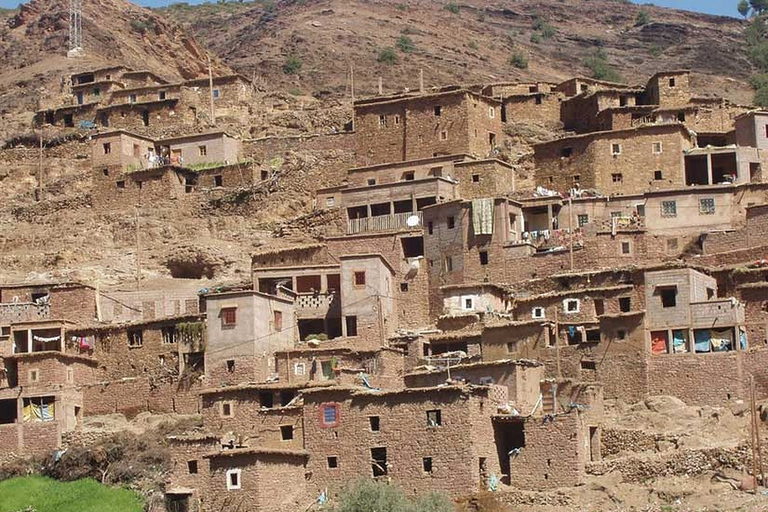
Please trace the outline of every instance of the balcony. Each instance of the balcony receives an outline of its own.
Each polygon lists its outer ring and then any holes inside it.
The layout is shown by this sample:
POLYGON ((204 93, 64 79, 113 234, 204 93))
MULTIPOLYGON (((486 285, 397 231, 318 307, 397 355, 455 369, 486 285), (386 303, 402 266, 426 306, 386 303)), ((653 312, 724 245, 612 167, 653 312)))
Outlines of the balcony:
POLYGON ((416 212, 409 212, 355 219, 349 219, 347 233, 352 234, 395 230, 408 229, 420 229, 423 225, 423 215, 421 211, 416 212), (416 216, 419 222, 414 226, 409 226, 407 222, 409 218, 416 216))
POLYGON ((31 322, 48 319, 50 316, 50 304, 39 304, 32 302, 12 302, 10 303, 0 303, 0 324, 6 325, 23 322, 31 322))
POLYGON ((693 328, 712 328, 729 327, 743 324, 745 316, 744 306, 734 299, 720 299, 701 302, 694 302, 690 304, 693 328))
POLYGON ((337 317, 341 316, 341 302, 339 293, 299 293, 296 298, 294 304, 297 317, 301 319, 314 318, 337 317))

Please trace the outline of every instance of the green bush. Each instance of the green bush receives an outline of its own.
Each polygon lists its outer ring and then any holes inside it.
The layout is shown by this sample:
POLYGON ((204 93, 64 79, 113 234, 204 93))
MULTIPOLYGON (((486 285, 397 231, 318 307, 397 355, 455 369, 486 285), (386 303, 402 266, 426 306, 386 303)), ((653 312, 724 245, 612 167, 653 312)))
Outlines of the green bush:
POLYGON ((444 9, 454 14, 459 14, 460 12, 460 8, 459 4, 452 2, 448 2, 444 7, 444 9))
POLYGON ((637 15, 635 21, 635 26, 637 27, 642 26, 647 24, 651 21, 649 16, 646 11, 642 10, 640 10, 637 15))
POLYGON ((403 53, 411 53, 415 50, 415 46, 411 38, 405 35, 401 35, 398 39, 396 45, 403 53))
POLYGON ((336 512, 455 512, 455 508, 449 498, 442 494, 436 493, 429 494, 412 501, 407 498, 400 487, 376 481, 365 479, 353 483, 342 490, 337 506, 332 510, 336 512))
POLYGON ((556 35, 556 29, 552 26, 548 24, 545 24, 541 31, 541 35, 543 39, 550 39, 556 35))
POLYGON ((622 79, 620 75, 610 64, 604 51, 600 48, 598 48, 593 55, 584 60, 584 64, 592 73, 592 77, 598 80, 603 80, 613 82, 621 82, 622 79))
POLYGON ((376 60, 380 63, 391 65, 396 63, 398 59, 395 50, 391 47, 387 47, 380 51, 380 52, 376 60))
POLYGON ((303 63, 301 59, 297 56, 293 55, 287 57, 283 65, 283 73, 290 75, 297 74, 301 70, 303 63))
POLYGON ((408 10, 408 6, 405 4, 400 3, 396 6, 398 10, 402 11, 406 11, 408 10))
POLYGON ((661 47, 656 45, 652 45, 649 50, 649 53, 654 57, 659 57, 662 53, 663 51, 661 47))
POLYGON ((475 50, 475 51, 479 49, 479 45, 475 41, 471 41, 467 44, 470 49, 475 50))
POLYGON ((531 35, 530 40, 531 42, 535 44, 538 44, 542 42, 542 39, 539 33, 535 32, 531 35))
POLYGON ((509 60, 509 64, 519 69, 528 69, 528 60, 526 56, 520 52, 515 52, 510 56, 509 60))

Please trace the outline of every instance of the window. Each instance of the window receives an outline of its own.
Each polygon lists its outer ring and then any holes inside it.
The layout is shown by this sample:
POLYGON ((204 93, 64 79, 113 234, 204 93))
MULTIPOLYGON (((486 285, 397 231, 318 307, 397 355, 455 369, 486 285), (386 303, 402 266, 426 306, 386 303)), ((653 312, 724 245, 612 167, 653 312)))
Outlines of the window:
POLYGON ((583 370, 596 370, 596 363, 593 361, 583 360, 580 363, 582 371, 583 370))
POLYGON ((444 141, 448 139, 448 134, 447 130, 442 130, 440 133, 440 140, 444 141))
POLYGON ((334 427, 338 425, 340 419, 339 416, 339 405, 335 403, 330 403, 326 404, 322 404, 320 408, 320 417, 321 427, 326 428, 334 427))
POLYGON ((532 310, 532 318, 535 319, 541 319, 545 318, 545 308, 543 307, 534 307, 532 310))
POLYGON ((368 186, 372 186, 376 185, 376 179, 370 178, 368 179, 367 180, 367 184, 368 186))
POLYGON ((198 147, 199 156, 206 156, 207 154, 207 146, 203 145, 202 145, 198 147))
POLYGON ((327 457, 327 467, 330 469, 337 469, 338 467, 338 458, 334 456, 330 456, 332 457, 327 457))
POLYGON ((588 214, 579 214, 578 216, 577 214, 577 219, 578 227, 581 227, 580 228, 584 226, 589 223, 589 218, 588 214))
POLYGON ((662 142, 653 142, 652 145, 652 150, 653 154, 661 154, 663 150, 663 147, 662 142))
POLYGON ((434 234, 433 233, 433 223, 434 222, 430 221, 427 223, 428 233, 430 235, 434 234))
POLYGON ((406 171, 403 175, 403 180, 406 181, 413 181, 415 178, 415 172, 411 171, 407 172, 406 171))
POLYGON ((97 97, 101 96, 100 95, 100 88, 94 88, 93 91, 93 95, 97 97))
POLYGON ((261 180, 264 180, 268 179, 269 175, 269 172, 265 170, 263 170, 260 172, 261 180))
POLYGON ((611 154, 614 156, 620 155, 622 151, 622 147, 621 144, 615 143, 614 142, 611 146, 611 154))
POLYGON ((489 261, 488 251, 481 251, 479 252, 479 256, 480 264, 483 265, 488 265, 489 261))
POLYGON ((403 292, 408 292, 409 288, 409 286, 407 282, 401 282, 400 285, 400 291, 403 292))
POLYGON ((125 189, 125 181, 123 180, 121 180, 116 182, 116 187, 119 189, 125 189))
POLYGON ((357 316, 346 316, 345 319, 347 331, 347 336, 352 337, 357 336, 357 316))
POLYGON ((667 250, 670 251, 674 251, 678 249, 678 239, 676 238, 671 238, 667 239, 667 250))
POLYGON ((619 298, 619 307, 621 312, 629 312, 631 309, 631 298, 629 297, 623 297, 619 298))
POLYGON ((445 271, 448 272, 452 272, 453 270, 453 264, 452 257, 450 256, 446 256, 444 261, 445 263, 445 271))
POLYGON ((566 158, 568 158, 572 156, 573 150, 571 147, 566 147, 568 148, 563 148, 561 151, 561 157, 566 158))
POLYGON ((537 105, 541 105, 543 102, 543 96, 541 95, 536 95, 535 98, 535 104, 537 105))
POLYGON ((620 173, 614 173, 610 176, 612 176, 612 182, 617 183, 622 183, 623 181, 623 175, 620 173))
POLYGON ((451 216, 447 217, 447 228, 450 229, 454 229, 455 227, 455 218, 454 216, 451 216))
POLYGON ((679 122, 685 122, 686 118, 685 112, 682 112, 682 111, 678 113, 677 118, 679 122))
POLYGON ((674 87, 676 86, 676 79, 674 78, 669 78, 669 87, 673 88, 674 87))
POLYGON ((663 174, 661 170, 658 170, 654 171, 654 180, 656 180, 658 181, 663 179, 663 174))
POLYGON ((335 206, 335 198, 332 196, 326 198, 326 207, 331 207, 335 206))
POLYGON ((35 369, 33 369, 29 371, 29 381, 32 382, 38 382, 39 380, 39 370, 35 369))
POLYGON ((130 94, 129 97, 129 103, 135 103, 137 99, 137 98, 136 94, 130 94))
POLYGON ((626 242, 621 242, 621 253, 626 255, 631 254, 631 251, 630 242, 624 241, 626 242))
POLYGON ((433 470, 432 462, 432 458, 430 457, 426 457, 422 459, 422 463, 423 471, 426 474, 432 474, 433 470))
POLYGON ((388 467, 387 462, 387 452, 385 447, 379 447, 377 448, 371 448, 371 455, 372 473, 374 477, 382 476, 386 476, 388 467))
POLYGON ((221 175, 215 175, 214 178, 214 186, 217 187, 222 187, 223 185, 223 176, 221 175))
POLYGON ((283 330, 283 315, 282 311, 277 311, 277 310, 273 312, 273 327, 275 332, 279 332, 283 330))
POLYGON ((435 106, 434 109, 434 115, 437 117, 441 116, 442 110, 441 111, 441 106, 435 106))
POLYGON ((579 299, 565 299, 563 302, 563 308, 566 313, 578 313, 580 309, 580 303, 579 299))
POLYGON ((480 181, 480 175, 478 174, 473 174, 471 178, 473 183, 479 183, 480 181))
POLYGON ((626 331, 622 330, 618 330, 620 331, 617 331, 617 340, 625 340, 626 338, 626 331))
POLYGON ((463 298, 462 299, 462 308, 465 310, 474 310, 474 298, 472 297, 465 297, 463 298))
POLYGON ((703 198, 699 200, 699 215, 711 215, 715 213, 715 205, 714 198, 703 198))
POLYGON ((432 427, 441 426, 442 424, 441 410, 437 409, 438 410, 428 410, 426 414, 427 414, 427 426, 432 427))
POLYGON ((291 425, 282 425, 284 426, 280 426, 281 436, 281 440, 285 441, 292 440, 293 440, 293 426, 291 425))
POLYGON ((662 201, 661 208, 661 217, 677 217, 677 212, 676 201, 662 201))
POLYGON ((220 90, 218 89, 213 89, 213 98, 216 99, 220 98, 220 90))
POLYGON ((143 344, 143 330, 128 330, 127 333, 128 339, 128 343, 129 347, 141 347, 143 344))
POLYGON ((162 342, 164 344, 175 344, 177 341, 177 331, 175 326, 167 326, 162 328, 161 332, 162 342))
POLYGON ((159 91, 158 95, 158 99, 161 100, 165 100, 166 98, 166 91, 159 91))
POLYGON ((400 117, 399 115, 395 115, 394 118, 394 123, 395 125, 399 125, 400 123, 400 117))
POLYGON ((380 115, 379 118, 379 127, 383 127, 381 128, 387 127, 387 119, 385 115, 380 115))
POLYGON ((365 271, 355 271, 354 274, 354 283, 356 287, 360 287, 365 286, 366 282, 366 276, 365 271))
POLYGON ((302 376, 306 374, 306 367, 305 363, 295 363, 294 368, 294 375, 298 376, 302 376))
POLYGON ((373 432, 377 432, 380 431, 380 417, 378 416, 370 416, 369 419, 370 430, 373 432))
POLYGON ((241 489, 241 469, 231 469, 227 470, 226 474, 227 490, 237 490, 241 489))
POLYGON ((233 373, 235 370, 235 361, 234 359, 230 359, 226 361, 227 371, 229 373, 233 373))
POLYGON ((572 184, 575 185, 579 185, 580 179, 580 174, 578 174, 572 176, 572 184))
POLYGON ((221 309, 220 318, 221 316, 221 323, 222 327, 231 327, 235 326, 237 321, 237 317, 236 313, 238 308, 232 307, 226 307, 221 309))
POLYGON ((220 412, 222 417, 232 417, 234 416, 233 409, 233 404, 230 402, 222 402, 221 405, 221 410, 220 412))
POLYGON ((669 308, 676 307, 676 301, 677 287, 672 286, 660 288, 660 294, 663 308, 669 308))
POLYGON ((111 153, 111 143, 103 143, 103 152, 105 155, 111 153))
POLYGON ((493 107, 489 107, 488 114, 491 119, 495 118, 495 113, 496 115, 495 108, 493 107))

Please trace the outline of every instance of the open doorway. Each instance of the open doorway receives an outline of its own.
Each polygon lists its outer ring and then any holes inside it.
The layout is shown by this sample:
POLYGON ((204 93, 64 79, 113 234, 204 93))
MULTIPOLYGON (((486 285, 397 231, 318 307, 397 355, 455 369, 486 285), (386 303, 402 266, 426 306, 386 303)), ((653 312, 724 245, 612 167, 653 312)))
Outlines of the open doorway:
POLYGON ((589 426, 589 439, 590 461, 595 462, 601 460, 600 437, 599 427, 589 426))
POLYGON ((494 440, 496 445, 501 471, 506 476, 510 476, 510 456, 525 446, 524 420, 519 419, 494 421, 493 425, 494 429, 494 440))

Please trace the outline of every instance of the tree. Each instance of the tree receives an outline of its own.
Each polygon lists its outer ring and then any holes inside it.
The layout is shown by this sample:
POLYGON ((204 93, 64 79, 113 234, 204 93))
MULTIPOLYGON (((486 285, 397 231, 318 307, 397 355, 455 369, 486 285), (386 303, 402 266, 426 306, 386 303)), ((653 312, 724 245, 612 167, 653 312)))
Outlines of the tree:
POLYGON ((636 18, 635 22, 635 26, 639 27, 647 24, 650 22, 650 18, 646 11, 642 10, 640 10, 637 15, 636 18))
POLYGON ((387 47, 381 50, 377 58, 377 62, 385 64, 393 64, 397 62, 397 55, 392 47, 387 47))
POLYGON ((405 35, 401 35, 397 41, 396 46, 404 53, 410 53, 415 50, 415 46, 412 39, 405 35))
POLYGON ((584 62, 585 66, 592 71, 592 77, 598 80, 603 80, 613 82, 620 82, 622 79, 618 72, 611 66, 605 53, 601 48, 598 48, 593 55, 587 58, 584 62))
POLYGON ((515 52, 510 56, 509 60, 509 64, 519 69, 528 69, 528 60, 525 55, 520 52, 515 52))
POLYGON ((753 10, 758 14, 762 14, 764 11, 768 11, 768 0, 749 0, 750 5, 753 10))
POLYGON ((739 12, 742 16, 746 18, 750 12, 751 8, 750 4, 748 0, 741 0, 738 4, 737 8, 739 12))

